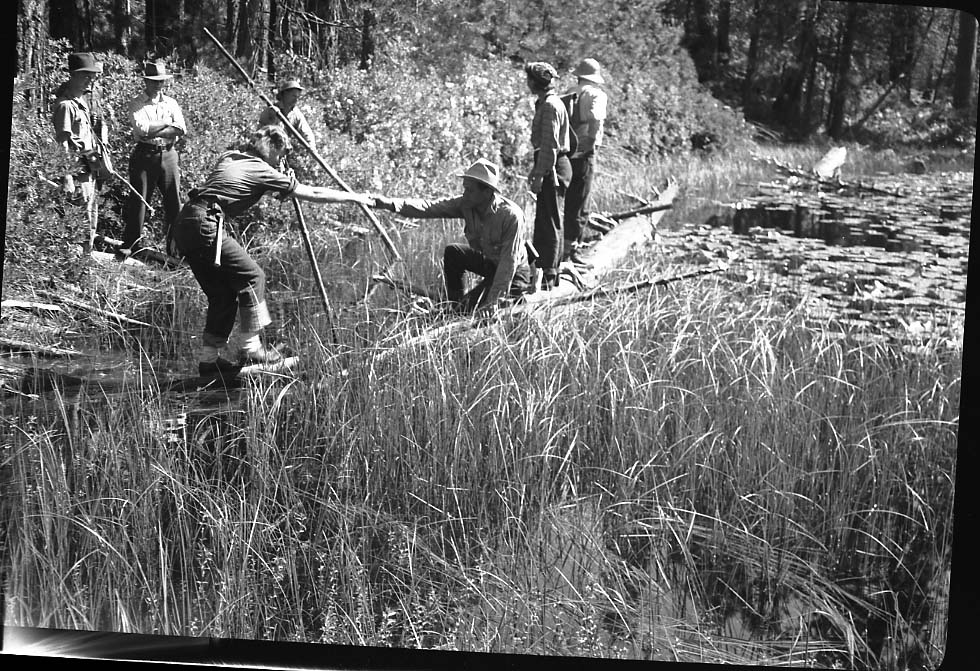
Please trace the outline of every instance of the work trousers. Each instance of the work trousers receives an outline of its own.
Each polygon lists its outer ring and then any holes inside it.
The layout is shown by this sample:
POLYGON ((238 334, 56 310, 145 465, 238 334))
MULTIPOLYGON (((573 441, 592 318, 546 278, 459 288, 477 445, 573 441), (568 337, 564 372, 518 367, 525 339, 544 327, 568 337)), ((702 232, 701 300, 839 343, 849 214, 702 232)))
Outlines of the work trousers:
MULTIPOLYGON (((129 165, 129 180, 134 189, 149 203, 154 191, 159 189, 163 200, 165 232, 172 226, 178 215, 181 207, 179 191, 180 185, 180 171, 177 151, 172 148, 166 149, 138 142, 131 153, 129 165)), ((124 248, 131 248, 142 236, 142 231, 146 213, 146 206, 134 193, 130 193, 126 206, 124 218, 125 224, 122 241, 124 248)))
POLYGON ((215 204, 193 200, 183 207, 174 225, 173 240, 178 250, 184 257, 208 300, 208 305, 204 330, 203 344, 218 347, 227 343, 233 329, 237 313, 241 316, 240 328, 241 332, 256 332, 270 324, 271 320, 265 298, 265 273, 237 241, 227 235, 222 236, 219 265, 215 265, 216 240, 219 227, 223 226, 220 207, 215 204))
POLYGON ((536 264, 547 277, 557 278, 558 267, 562 257, 562 247, 563 239, 560 201, 564 196, 571 179, 572 171, 570 161, 566 155, 560 155, 556 162, 555 169, 558 183, 554 184, 550 176, 546 175, 543 181, 541 190, 537 195, 537 201, 532 242, 539 256, 536 264))
POLYGON ((93 250, 98 218, 98 187, 95 178, 89 173, 84 173, 73 178, 75 183, 75 192, 70 198, 70 202, 84 209, 84 228, 77 242, 81 246, 83 254, 90 254, 93 250))
MULTIPOLYGON (((453 244, 446 247, 444 253, 444 273, 448 300, 460 302, 464 301, 464 289, 463 278, 466 270, 484 278, 471 293, 475 304, 464 306, 471 309, 476 307, 483 294, 491 287, 498 265, 481 252, 463 244, 453 244)), ((525 293, 530 288, 530 269, 525 263, 517 267, 509 291, 509 298, 516 298, 525 293)))
POLYGON ((589 202, 593 181, 595 160, 593 154, 570 159, 572 176, 565 194, 564 209, 564 236, 565 254, 570 253, 572 244, 580 242, 583 231, 589 219, 589 202))

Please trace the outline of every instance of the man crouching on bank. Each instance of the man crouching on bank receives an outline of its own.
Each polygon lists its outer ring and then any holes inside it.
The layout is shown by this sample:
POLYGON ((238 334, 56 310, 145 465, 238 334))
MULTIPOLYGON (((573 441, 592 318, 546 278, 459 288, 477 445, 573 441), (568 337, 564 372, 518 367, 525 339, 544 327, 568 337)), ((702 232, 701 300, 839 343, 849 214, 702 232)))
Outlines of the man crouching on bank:
POLYGON ((468 244, 450 244, 445 249, 443 263, 447 298, 467 313, 475 309, 482 315, 492 314, 500 303, 516 299, 530 288, 530 271, 526 246, 527 230, 523 212, 515 203, 501 195, 497 165, 480 158, 462 174, 462 195, 436 200, 390 198, 378 195, 374 196, 374 207, 391 211, 409 218, 451 218, 464 220, 463 233, 468 244), (483 278, 474 290, 464 294, 464 275, 467 270, 483 278))

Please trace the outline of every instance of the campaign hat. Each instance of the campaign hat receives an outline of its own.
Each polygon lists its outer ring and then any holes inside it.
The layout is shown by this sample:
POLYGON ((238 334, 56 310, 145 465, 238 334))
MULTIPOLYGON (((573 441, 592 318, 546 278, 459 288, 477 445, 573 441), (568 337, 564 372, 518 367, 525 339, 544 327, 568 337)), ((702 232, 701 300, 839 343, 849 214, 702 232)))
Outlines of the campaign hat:
POLYGON ((469 178, 478 181, 491 187, 496 191, 500 191, 499 184, 498 167, 493 163, 482 158, 476 161, 463 173, 456 176, 463 178, 469 178))

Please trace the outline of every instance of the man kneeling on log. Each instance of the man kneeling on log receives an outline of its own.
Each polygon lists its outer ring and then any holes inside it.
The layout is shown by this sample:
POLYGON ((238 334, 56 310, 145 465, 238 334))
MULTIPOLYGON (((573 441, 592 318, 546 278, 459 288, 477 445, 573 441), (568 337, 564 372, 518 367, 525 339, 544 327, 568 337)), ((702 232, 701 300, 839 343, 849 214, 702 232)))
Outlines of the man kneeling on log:
POLYGON ((406 217, 417 218, 455 218, 464 220, 463 232, 468 244, 451 244, 445 247, 443 265, 448 299, 467 312, 477 309, 484 315, 493 313, 500 302, 518 298, 530 288, 530 270, 526 245, 527 229, 523 212, 515 203, 500 194, 497 165, 480 158, 462 174, 462 195, 433 201, 421 199, 398 199, 377 195, 373 207, 391 211, 406 217), (484 278, 476 288, 465 294, 463 280, 466 270, 484 278))
POLYGON ((265 298, 265 274, 239 243, 225 233, 223 221, 225 216, 237 216, 259 201, 265 193, 272 192, 282 199, 290 197, 320 203, 356 203, 371 205, 374 201, 368 196, 301 184, 294 176, 280 170, 290 150, 290 141, 285 131, 276 126, 264 126, 255 133, 243 151, 228 151, 222 155, 203 185, 192 189, 170 232, 178 253, 184 256, 208 300, 199 369, 200 375, 235 375, 245 365, 277 363, 283 358, 275 349, 263 347, 259 333, 272 322, 265 298), (242 345, 237 364, 219 356, 219 351, 228 341, 236 320, 239 315, 242 345))

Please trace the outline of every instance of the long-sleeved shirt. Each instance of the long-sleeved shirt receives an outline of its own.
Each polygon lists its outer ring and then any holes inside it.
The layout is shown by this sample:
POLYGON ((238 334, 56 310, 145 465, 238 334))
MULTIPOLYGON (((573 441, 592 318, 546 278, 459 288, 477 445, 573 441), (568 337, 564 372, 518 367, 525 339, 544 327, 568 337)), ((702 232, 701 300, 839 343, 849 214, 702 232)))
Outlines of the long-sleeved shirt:
POLYGON ((576 123, 573 127, 578 139, 578 147, 573 157, 577 157, 594 152, 602 144, 604 125, 607 112, 607 95, 599 86, 589 83, 574 87, 572 90, 578 93, 578 98, 576 102, 577 116, 576 123))
POLYGON ((464 219, 463 232, 469 246, 482 253, 497 266, 485 303, 491 305, 508 293, 517 268, 528 263, 525 242, 528 236, 523 212, 516 203, 496 193, 493 199, 484 210, 464 206, 462 196, 431 201, 423 199, 394 199, 396 213, 413 218, 427 218, 464 219))
POLYGON ((564 105, 558 95, 550 92, 540 96, 535 104, 535 112, 531 127, 531 145, 536 150, 535 161, 530 176, 546 178, 550 175, 559 155, 568 152, 570 148, 569 119, 564 105))
MULTIPOLYGON (((298 107, 292 107, 294 108, 285 114, 286 118, 307 142, 315 149, 316 145, 315 136, 311 127, 303 114, 298 107)), ((279 106, 272 106, 266 108, 261 114, 259 120, 259 125, 274 125, 283 126, 281 121, 273 108, 279 106)))
POLYGON ((144 92, 132 100, 128 109, 128 115, 133 132, 134 139, 139 142, 163 146, 173 145, 174 139, 149 136, 151 123, 164 122, 178 129, 182 134, 186 133, 186 124, 180 107, 174 99, 160 93, 152 99, 144 92))

